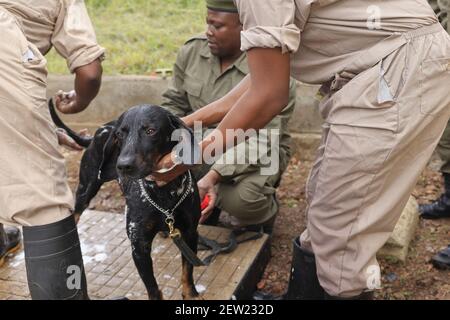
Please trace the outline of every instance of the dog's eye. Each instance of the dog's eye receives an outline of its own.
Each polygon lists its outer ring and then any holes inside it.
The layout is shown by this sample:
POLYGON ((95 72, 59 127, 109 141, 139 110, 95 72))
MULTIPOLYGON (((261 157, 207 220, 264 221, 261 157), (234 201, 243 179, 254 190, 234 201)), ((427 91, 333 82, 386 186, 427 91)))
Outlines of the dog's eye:
POLYGON ((156 130, 152 128, 147 128, 146 130, 146 134, 148 135, 152 135, 155 134, 156 130))

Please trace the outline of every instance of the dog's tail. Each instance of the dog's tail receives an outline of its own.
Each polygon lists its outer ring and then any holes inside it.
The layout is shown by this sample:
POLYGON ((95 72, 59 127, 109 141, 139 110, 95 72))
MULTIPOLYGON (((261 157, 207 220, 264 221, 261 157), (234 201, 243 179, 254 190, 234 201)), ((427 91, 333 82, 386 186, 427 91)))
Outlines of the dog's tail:
POLYGON ((81 136, 77 133, 71 129, 61 120, 56 112, 53 101, 53 99, 50 99, 48 103, 48 107, 50 112, 51 117, 53 121, 58 128, 64 129, 67 133, 76 143, 85 148, 87 148, 91 143, 93 139, 92 137, 85 137, 81 136))

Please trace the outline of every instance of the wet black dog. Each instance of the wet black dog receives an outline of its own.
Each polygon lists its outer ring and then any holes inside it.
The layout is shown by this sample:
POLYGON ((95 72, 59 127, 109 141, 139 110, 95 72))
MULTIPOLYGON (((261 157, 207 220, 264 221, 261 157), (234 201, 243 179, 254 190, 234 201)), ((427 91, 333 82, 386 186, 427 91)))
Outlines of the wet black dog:
MULTIPOLYGON (((106 124, 97 130, 92 138, 81 137, 65 125, 58 117, 51 101, 49 107, 53 120, 57 126, 63 128, 79 144, 87 148, 82 157, 79 176, 79 185, 76 193, 75 214, 81 214, 88 206, 90 201, 97 193, 103 183, 117 179, 126 198, 126 219, 127 233, 132 245, 132 255, 138 271, 146 287, 150 299, 163 299, 154 276, 151 255, 151 245, 156 234, 161 231, 168 231, 165 215, 149 202, 153 201, 163 209, 172 209, 182 197, 187 196, 174 212, 175 228, 179 229, 183 239, 193 252, 197 253, 197 243, 198 237, 197 228, 201 210, 197 184, 189 172, 162 187, 158 187, 155 183, 146 179, 152 172, 156 163, 179 143, 171 139, 173 131, 180 128, 191 135, 187 137, 193 145, 194 139, 191 132, 179 118, 160 107, 152 105, 142 105, 134 107, 122 114, 119 119, 106 124)), ((182 294, 184 299, 190 299, 198 295, 193 282, 193 266, 182 256, 182 294)))

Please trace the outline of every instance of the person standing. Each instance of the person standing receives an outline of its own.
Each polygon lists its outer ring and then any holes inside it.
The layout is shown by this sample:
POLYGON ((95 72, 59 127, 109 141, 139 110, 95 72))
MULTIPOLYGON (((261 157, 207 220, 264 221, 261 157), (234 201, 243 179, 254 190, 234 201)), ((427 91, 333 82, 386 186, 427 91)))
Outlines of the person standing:
MULTIPOLYGON (((215 130, 199 144, 204 162, 220 153, 234 141, 220 138, 226 136, 226 130, 235 129, 262 128, 287 104, 290 73, 302 82, 322 85, 320 92, 322 97, 319 108, 324 119, 323 136, 306 188, 307 200, 307 228, 302 235, 294 240, 291 274, 285 299, 371 299, 374 290, 380 286, 381 274, 375 255, 389 238, 421 173, 444 131, 450 116, 448 85, 450 81, 450 37, 442 27, 426 0, 361 1, 355 0, 273 0, 269 1, 249 0, 235 0, 244 29, 241 35, 241 49, 247 52, 250 74, 230 94, 189 116, 184 120, 188 125, 196 121, 203 121, 205 125, 221 121, 215 130)), ((158 167, 164 169, 154 173, 155 180, 168 181, 199 162, 197 158, 182 164, 173 153, 161 159, 158 167)))
POLYGON ((0 223, 23 226, 23 238, 28 285, 32 299, 88 299, 85 275, 75 219, 72 214, 73 198, 67 179, 64 158, 58 149, 58 141, 68 144, 67 137, 57 132, 49 113, 46 100, 47 72, 45 54, 53 47, 67 62, 69 70, 75 74, 74 91, 70 93, 59 93, 55 99, 56 106, 62 113, 75 113, 83 111, 97 94, 100 88, 102 71, 101 62, 104 56, 104 49, 98 45, 92 25, 83 0, 41 0, 32 2, 24 0, 0 0, 0 27, 2 34, 0 45, 0 143, 2 150, 0 157, 1 164, 0 177, 0 223))

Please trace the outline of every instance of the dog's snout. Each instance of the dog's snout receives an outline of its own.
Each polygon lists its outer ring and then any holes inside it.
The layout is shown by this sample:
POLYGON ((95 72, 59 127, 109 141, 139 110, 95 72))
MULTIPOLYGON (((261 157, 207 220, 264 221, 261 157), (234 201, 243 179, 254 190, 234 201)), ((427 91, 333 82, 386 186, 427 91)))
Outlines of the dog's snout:
POLYGON ((135 169, 136 168, 135 163, 135 159, 132 157, 120 157, 117 162, 117 169, 122 173, 126 174, 128 173, 132 173, 135 169))

